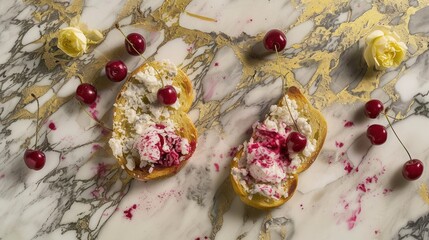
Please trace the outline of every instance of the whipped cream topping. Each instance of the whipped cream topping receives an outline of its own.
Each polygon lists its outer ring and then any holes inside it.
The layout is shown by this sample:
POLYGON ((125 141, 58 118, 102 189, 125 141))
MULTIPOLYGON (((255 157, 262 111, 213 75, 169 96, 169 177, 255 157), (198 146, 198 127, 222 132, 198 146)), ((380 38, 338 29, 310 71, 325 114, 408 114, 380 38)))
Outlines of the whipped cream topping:
POLYGON ((311 155, 316 150, 316 139, 312 139, 312 129, 307 119, 301 117, 298 111, 296 102, 285 96, 285 102, 289 105, 290 113, 286 106, 280 106, 274 105, 270 107, 270 112, 267 117, 263 122, 258 122, 253 125, 253 134, 250 140, 243 145, 243 153, 241 157, 238 161, 238 167, 232 168, 232 174, 236 181, 240 183, 248 194, 251 199, 254 194, 258 194, 275 199, 279 199, 288 195, 284 188, 284 183, 290 175, 296 173, 297 168, 301 165, 303 158, 311 155), (288 136, 291 132, 298 131, 307 137, 307 145, 301 153, 295 153, 288 148, 287 141, 288 136), (298 129, 296 129, 293 119, 295 119, 298 129))
POLYGON ((157 92, 163 85, 160 78, 162 78, 164 85, 173 85, 176 90, 179 95, 181 89, 174 86, 172 81, 178 75, 178 68, 168 60, 164 60, 157 63, 162 67, 156 69, 149 65, 143 70, 134 75, 134 79, 126 83, 127 88, 121 95, 125 103, 114 104, 115 107, 124 113, 125 120, 130 124, 131 129, 124 129, 121 123, 114 123, 114 127, 118 133, 114 132, 109 142, 111 148, 114 156, 118 158, 123 157, 127 160, 125 167, 131 170, 136 168, 136 159, 140 159, 139 168, 150 166, 152 171, 154 165, 167 166, 172 166, 177 164, 181 161, 183 156, 189 153, 190 146, 187 139, 183 139, 174 132, 174 123, 168 119, 170 116, 170 111, 174 111, 180 107, 180 101, 170 106, 163 106, 157 102, 157 92))

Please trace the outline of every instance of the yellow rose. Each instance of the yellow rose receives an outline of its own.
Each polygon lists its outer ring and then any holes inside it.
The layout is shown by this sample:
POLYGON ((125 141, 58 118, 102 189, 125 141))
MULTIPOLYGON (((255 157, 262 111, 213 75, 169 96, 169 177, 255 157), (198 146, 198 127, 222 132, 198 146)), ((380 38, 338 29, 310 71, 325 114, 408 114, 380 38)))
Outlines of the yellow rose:
POLYGON ((374 67, 378 70, 384 70, 391 67, 397 67, 404 59, 407 48, 405 43, 401 42, 399 37, 396 33, 392 31, 387 27, 381 27, 369 34, 366 38, 366 48, 364 52, 364 57, 369 67, 374 67))
POLYGON ((79 29, 74 27, 67 27, 60 30, 58 36, 58 41, 57 45, 63 52, 72 57, 76 57, 80 56, 86 52, 87 48, 87 39, 83 32, 79 29))

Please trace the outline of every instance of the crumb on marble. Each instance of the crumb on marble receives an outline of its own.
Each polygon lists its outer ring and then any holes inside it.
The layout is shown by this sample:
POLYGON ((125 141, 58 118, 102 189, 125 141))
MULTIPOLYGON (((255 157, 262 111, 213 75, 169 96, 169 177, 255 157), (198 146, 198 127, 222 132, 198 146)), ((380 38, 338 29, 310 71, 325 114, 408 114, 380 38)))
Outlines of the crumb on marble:
POLYGON ((344 143, 339 141, 335 141, 335 146, 338 148, 342 148, 344 145, 344 143))
POLYGON ((138 205, 134 204, 126 210, 123 211, 124 215, 124 217, 130 220, 132 220, 133 215, 133 211, 138 207, 136 206, 138 205))
POLYGON ((54 122, 52 121, 51 120, 48 126, 50 130, 51 128, 51 130, 55 131, 57 128, 54 122))

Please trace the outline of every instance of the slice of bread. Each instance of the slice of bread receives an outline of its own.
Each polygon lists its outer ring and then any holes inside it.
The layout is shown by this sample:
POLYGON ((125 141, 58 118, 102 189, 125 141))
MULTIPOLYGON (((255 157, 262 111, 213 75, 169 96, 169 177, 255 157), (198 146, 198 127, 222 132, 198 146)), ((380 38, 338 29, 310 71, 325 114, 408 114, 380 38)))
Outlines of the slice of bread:
MULTIPOLYGON (((168 119, 173 122, 175 133, 179 136, 187 139, 190 145, 190 152, 184 156, 182 161, 177 165, 169 167, 154 165, 150 171, 149 165, 140 169, 140 158, 134 156, 135 168, 130 170, 127 166, 127 153, 123 153, 122 156, 117 156, 117 160, 123 169, 124 169, 133 177, 140 180, 149 180, 167 176, 177 173, 186 163, 195 150, 197 139, 197 131, 193 123, 187 114, 190 108, 194 98, 194 93, 191 82, 186 74, 178 68, 176 76, 172 80, 174 86, 179 89, 178 94, 178 99, 180 106, 177 110, 171 107, 164 107, 169 110, 170 115, 168 119)), ((152 66, 156 71, 157 80, 161 81, 160 77, 166 69, 164 64, 160 62, 151 62, 142 65, 132 72, 116 98, 116 102, 114 110, 113 129, 114 135, 117 140, 123 137, 132 137, 135 132, 133 124, 127 121, 127 117, 123 108, 117 107, 120 105, 125 105, 129 104, 123 95, 130 85, 134 84, 138 84, 138 80, 135 78, 136 74, 152 66)), ((167 119, 166 117, 160 116, 154 123, 159 123, 167 119)), ((136 114, 142 114, 149 113, 140 108, 136 114)), ((149 100, 144 96, 143 102, 150 104, 149 100)))
MULTIPOLYGON (((298 174, 309 168, 316 159, 323 146, 327 132, 327 123, 323 116, 318 110, 314 108, 297 87, 289 87, 286 93, 289 99, 296 101, 298 108, 299 116, 307 119, 312 128, 312 138, 317 140, 316 149, 309 157, 305 157, 300 153, 303 161, 296 171, 296 174, 288 174, 285 181, 282 182, 285 190, 288 194, 287 197, 283 197, 278 200, 264 196, 260 194, 255 194, 249 199, 249 194, 237 179, 231 173, 230 178, 234 189, 236 193, 245 204, 260 209, 268 209, 280 206, 290 199, 296 190, 298 182, 298 174)), ((241 159, 243 152, 242 148, 234 157, 231 164, 231 168, 237 168, 239 160, 241 159)), ((279 106, 285 106, 285 99, 283 96, 277 104, 279 106)))

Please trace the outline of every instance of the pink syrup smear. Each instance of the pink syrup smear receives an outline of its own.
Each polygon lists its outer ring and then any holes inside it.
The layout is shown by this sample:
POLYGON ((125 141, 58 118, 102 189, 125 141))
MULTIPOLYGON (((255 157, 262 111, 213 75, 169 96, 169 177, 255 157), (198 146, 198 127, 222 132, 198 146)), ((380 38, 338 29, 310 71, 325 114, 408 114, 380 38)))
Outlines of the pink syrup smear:
POLYGON ((48 126, 49 128, 49 129, 53 130, 53 131, 57 129, 55 123, 51 121, 48 126))
POLYGON ((123 211, 124 215, 124 217, 130 220, 132 220, 133 214, 133 212, 137 207, 136 203, 135 205, 134 203, 131 207, 126 210, 123 211))
POLYGON ((354 126, 354 123, 351 121, 344 120, 344 127, 346 127, 346 128, 354 126))

